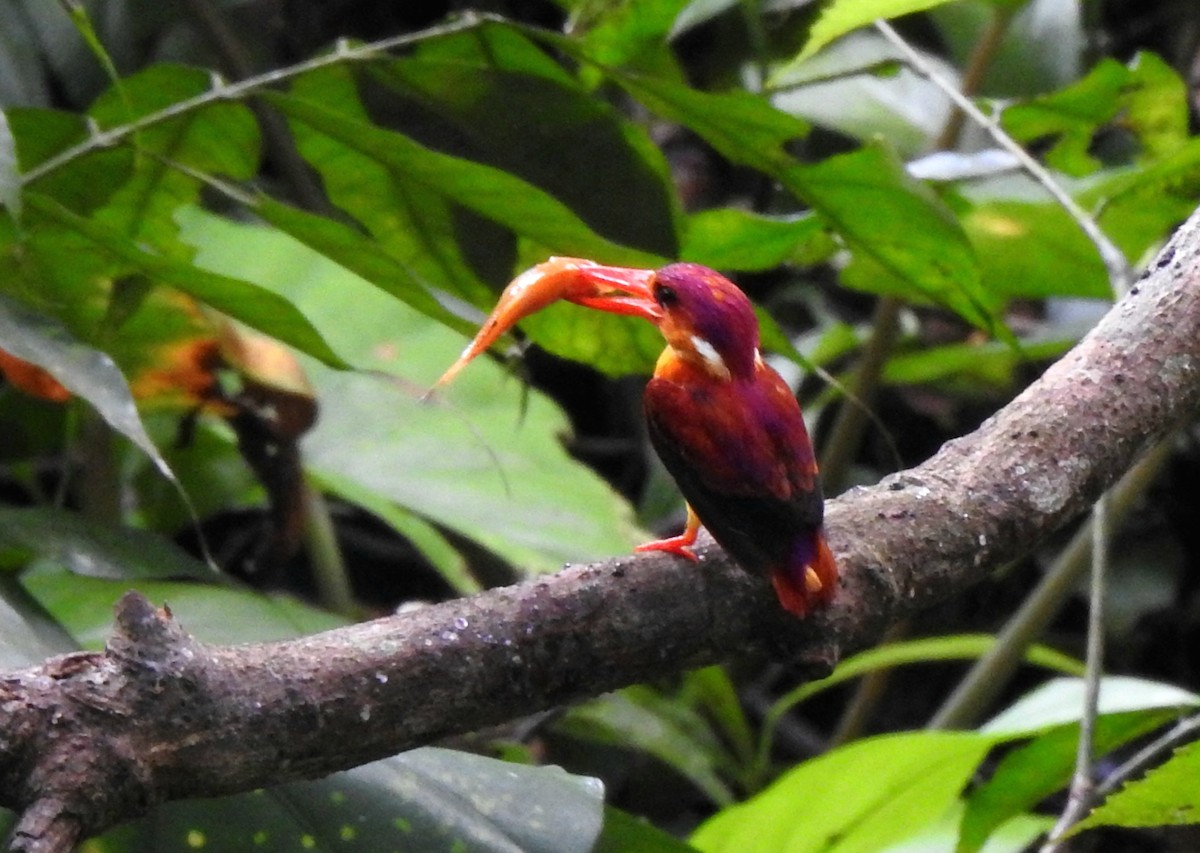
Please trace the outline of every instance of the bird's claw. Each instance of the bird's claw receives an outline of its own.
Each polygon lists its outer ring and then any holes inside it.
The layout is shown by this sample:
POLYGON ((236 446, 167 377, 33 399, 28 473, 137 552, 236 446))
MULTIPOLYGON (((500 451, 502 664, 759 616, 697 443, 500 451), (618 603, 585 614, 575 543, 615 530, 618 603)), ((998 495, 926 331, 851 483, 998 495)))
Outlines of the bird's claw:
POLYGON ((693 562, 699 562, 699 558, 689 546, 695 539, 694 535, 689 538, 687 534, 649 542, 636 546, 634 550, 638 553, 652 552, 656 551, 670 553, 687 559, 693 562))

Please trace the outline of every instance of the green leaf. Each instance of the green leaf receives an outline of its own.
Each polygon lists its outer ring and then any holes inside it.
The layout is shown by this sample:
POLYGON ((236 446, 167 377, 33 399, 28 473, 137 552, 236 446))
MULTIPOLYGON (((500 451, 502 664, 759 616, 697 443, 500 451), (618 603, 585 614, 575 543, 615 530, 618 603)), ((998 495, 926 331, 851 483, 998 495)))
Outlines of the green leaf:
POLYGON ((1022 340, 1019 352, 1007 345, 992 341, 981 343, 962 343, 931 347, 893 355, 885 365, 882 377, 884 383, 895 385, 941 383, 953 382, 955 388, 965 395, 976 395, 993 387, 1008 388, 1016 382, 1015 370, 1021 365, 1036 361, 1057 358, 1078 340, 1078 336, 1064 336, 1057 339, 1038 341, 1022 340))
MULTIPOLYGON (((91 152, 65 163, 28 186, 54 198, 77 213, 86 213, 104 204, 131 176, 135 158, 131 148, 123 146, 91 152)), ((19 169, 22 175, 63 151, 84 141, 89 132, 87 123, 81 115, 40 109, 10 108, 6 113, 15 143, 19 169)))
POLYGON ((983 201, 964 214, 961 221, 969 236, 982 269, 983 282, 988 292, 1000 298, 1042 298, 1054 296, 1072 296, 1103 299, 1111 298, 1111 288, 1105 268, 1094 246, 1071 217, 1054 202, 998 198, 983 201))
POLYGON ((362 155, 405 184, 435 194, 478 213, 552 249, 555 253, 587 256, 616 263, 660 265, 663 257, 623 246, 595 234, 571 209, 540 189, 500 169, 434 151, 401 134, 391 132, 304 97, 275 94, 268 99, 296 123, 317 132, 362 155))
MULTIPOLYGON (((404 129, 425 145, 495 167, 530 182, 565 204, 595 231, 616 242, 669 258, 677 255, 678 204, 666 158, 641 126, 628 120, 604 98, 599 98, 515 27, 490 22, 471 32, 423 43, 410 56, 370 66, 370 73, 414 105, 427 120, 407 122, 404 129), (587 163, 587 169, 573 168, 576 163, 587 163)), ((615 6, 604 22, 646 31, 638 22, 656 15, 654 2, 615 6)), ((584 26, 583 40, 596 52, 604 33, 584 26)), ((647 55, 670 56, 660 38, 647 55)))
POLYGON ((582 38, 590 54, 598 64, 609 67, 631 67, 663 77, 668 76, 683 77, 667 44, 668 38, 686 0, 640 0, 635 3, 616 3, 603 7, 598 20, 591 21, 582 38))
POLYGON ((646 819, 635 817, 625 812, 607 805, 604 811, 604 826, 593 853, 628 853, 633 850, 642 853, 694 853, 694 847, 657 828, 646 819))
POLYGON ((319 121, 339 127, 344 121, 372 134, 376 143, 366 151, 354 140, 347 140, 317 124, 288 116, 299 152, 321 176, 328 199, 356 220, 379 247, 374 252, 402 267, 419 288, 405 287, 404 298, 421 297, 420 289, 439 289, 477 305, 492 299, 492 290, 485 285, 464 251, 469 234, 453 202, 424 182, 376 155, 379 148, 389 149, 393 139, 421 148, 411 140, 371 124, 349 68, 329 68, 306 75, 293 83, 291 98, 303 108, 314 104, 323 109, 315 111, 319 121))
MULTIPOLYGON (((1078 720, 1084 705, 1084 683, 1082 679, 1059 678, 1051 681, 1026 696, 980 728, 982 732, 1010 737, 1034 734, 1053 726, 1078 720)), ((1200 696, 1177 686, 1133 677, 1110 676, 1103 678, 1099 696, 1099 713, 1106 714, 1134 711, 1183 708, 1200 704, 1200 696)))
POLYGON ((78 341, 56 320, 34 312, 17 302, 0 294, 0 347, 15 356, 43 368, 73 394, 87 401, 112 428, 126 437, 148 456, 163 475, 177 485, 177 479, 144 428, 125 377, 107 355, 78 341))
MULTIPOLYGON (((808 124, 773 107, 765 97, 740 90, 716 93, 703 92, 680 83, 609 70, 611 80, 658 115, 688 127, 728 159, 776 176, 795 161, 785 150, 786 144, 805 137, 810 129, 808 124)), ((565 50, 579 54, 578 48, 566 39, 556 43, 565 50)))
POLYGON ((956 803, 959 794, 991 746, 991 740, 974 733, 922 732, 877 737, 859 741, 797 766, 751 800, 723 810, 700 826, 689 841, 701 850, 745 853, 785 850, 796 853, 829 849, 835 842, 839 850, 882 850, 938 819, 956 803))
POLYGON ((731 678, 723 666, 708 666, 685 674, 682 698, 685 703, 695 703, 706 712, 720 728, 722 736, 731 746, 740 763, 747 765, 753 760, 755 745, 749 722, 741 705, 741 701, 731 678))
POLYGON ((808 214, 780 217, 763 215, 735 208, 720 208, 691 215, 687 220, 684 243, 681 250, 681 260, 705 265, 716 269, 753 271, 770 269, 792 260, 799 254, 825 237, 825 227, 818 217, 808 214))
POLYGON ((173 286, 212 307, 256 329, 315 357, 330 365, 343 368, 348 365, 328 345, 303 314, 286 298, 253 285, 239 278, 214 274, 139 246, 108 225, 75 214, 54 200, 36 193, 27 193, 26 204, 30 209, 152 278, 173 286))
POLYGON ((1177 72, 1160 57, 1150 52, 1140 52, 1129 62, 1130 82, 1123 93, 1126 111, 1123 124, 1133 130, 1144 147, 1147 159, 1155 159, 1167 155, 1189 140, 1188 86, 1177 72))
MULTIPOLYGON (((764 773, 776 726, 784 715, 798 704, 825 690, 870 672, 907 664, 976 659, 988 653, 998 641, 994 635, 979 634, 975 635, 953 635, 920 639, 887 644, 858 654, 841 662, 829 677, 801 685, 782 696, 773 704, 765 718, 759 749, 759 772, 764 773)), ((1083 665, 1078 661, 1040 644, 1027 648, 1025 659, 1032 664, 1070 674, 1083 674, 1083 665)))
MULTIPOLYGON (((166 250, 176 246, 173 213, 181 206, 196 201, 201 181, 175 168, 174 163, 202 173, 217 173, 240 179, 252 178, 257 168, 259 144, 258 125, 248 106, 242 103, 218 101, 141 130, 130 138, 137 152, 132 175, 94 215, 100 221, 132 239, 166 250)), ((119 92, 115 87, 97 100, 88 113, 101 127, 108 128, 159 111, 208 91, 213 83, 209 71, 159 63, 121 82, 119 92)))
POLYGON ((1191 139, 1161 158, 1136 164, 1131 168, 1113 170, 1096 176, 1099 180, 1080 195, 1080 201, 1099 210, 1098 222, 1128 257, 1137 258, 1155 246, 1191 213, 1200 185, 1200 139, 1191 139))
POLYGON ((90 843, 98 851, 156 850, 165 853, 190 853, 195 850, 354 850, 471 851, 481 853, 589 853, 599 835, 603 819, 603 786, 598 780, 571 775, 558 768, 525 766, 429 746, 315 781, 294 782, 252 793, 218 799, 173 801, 159 805, 152 817, 119 828, 90 843))
POLYGON ((1050 135, 1059 139, 1046 156, 1047 163, 1066 173, 1078 176, 1095 171, 1101 164, 1090 152, 1095 134, 1104 126, 1119 119, 1122 127, 1134 133, 1144 148, 1143 157, 1151 159, 1168 154, 1188 139, 1186 87, 1175 72, 1160 59, 1151 54, 1138 54, 1128 67, 1110 59, 1102 60, 1081 80, 1063 89, 1007 108, 1002 118, 1005 129, 1018 141, 1029 142, 1050 135))
POLYGON ((473 334, 474 326, 447 309, 431 294, 431 284, 415 269, 388 251, 379 243, 346 224, 295 208, 266 196, 259 196, 253 208, 263 219, 304 244, 426 315, 465 334, 473 334))
POLYGON ((568 560, 582 560, 624 552, 639 539, 629 507, 596 475, 570 458, 559 441, 569 425, 562 413, 542 395, 530 392, 523 419, 520 406, 521 387, 487 359, 479 359, 430 404, 417 399, 457 356, 464 343, 461 337, 426 319, 340 267, 274 230, 235 224, 194 211, 181 218, 184 239, 198 249, 197 263, 217 271, 233 270, 262 287, 284 292, 317 323, 326 337, 356 365, 396 375, 392 383, 374 375, 338 373, 313 364, 307 368, 323 410, 317 425, 305 440, 306 462, 320 478, 341 477, 444 527, 474 539, 517 565, 540 570, 555 568, 568 560))
POLYGON ((811 27, 808 41, 799 57, 804 58, 810 56, 835 39, 861 27, 871 24, 875 20, 893 18, 929 9, 945 3, 949 0, 833 0, 824 5, 817 19, 811 27))
POLYGON ((1098 826, 1149 827, 1186 825, 1200 822, 1200 791, 1194 783, 1200 774, 1200 742, 1193 741, 1175 751, 1172 757, 1163 764, 1149 771, 1143 778, 1128 783, 1109 797, 1087 817, 1070 830, 1072 835, 1098 826))
POLYGON ((9 670, 35 666, 55 655, 76 651, 79 646, 48 613, 28 593, 11 575, 0 575, 0 669, 9 670))
MULTIPOLYGON (((1012 750, 1003 757, 988 780, 970 794, 962 820, 960 839, 957 848, 958 853, 972 853, 981 849, 998 827, 1015 816, 1022 814, 1068 783, 1074 771, 1080 731, 1077 722, 1053 727, 1029 743, 1012 750)), ((1097 718, 1093 733, 1092 754, 1101 756, 1155 729, 1175 715, 1174 708, 1102 715, 1097 718)))
POLYGON ((692 708, 647 686, 639 684, 571 709, 556 725, 557 730, 580 739, 644 751, 669 766, 693 784, 716 804, 727 804, 733 801, 733 794, 723 778, 732 774, 737 766, 709 724, 692 708))
MULTIPOLYGON (((960 805, 949 810, 938 820, 929 824, 917 833, 888 848, 887 853, 955 853, 959 840, 963 809, 960 805)), ((995 829, 988 838, 986 853, 1026 853, 1037 839, 1053 827, 1055 818, 1043 815, 1019 814, 1006 821, 995 829)))
POLYGON ((1012 336, 994 314, 992 297, 983 290, 978 260, 957 219, 922 185, 908 177, 901 164, 882 146, 874 145, 812 165, 793 166, 784 173, 783 182, 811 204, 845 239, 855 254, 854 263, 842 273, 843 282, 857 289, 900 296, 905 299, 927 299, 953 310, 968 321, 999 336, 1012 336))
POLYGON ((70 634, 83 648, 102 648, 112 632, 112 609, 124 593, 131 589, 137 590, 154 602, 168 605, 181 626, 195 637, 205 642, 227 645, 278 640, 315 633, 344 625, 345 620, 285 596, 269 596, 249 590, 191 582, 144 579, 111 580, 77 575, 49 562, 44 562, 20 575, 20 581, 30 593, 70 634))
POLYGON ((0 568, 20 566, 36 558, 52 561, 79 575, 109 579, 150 578, 187 578, 212 579, 212 572, 202 563, 189 556, 161 536, 150 532, 91 521, 74 512, 45 507, 0 509, 0 568))

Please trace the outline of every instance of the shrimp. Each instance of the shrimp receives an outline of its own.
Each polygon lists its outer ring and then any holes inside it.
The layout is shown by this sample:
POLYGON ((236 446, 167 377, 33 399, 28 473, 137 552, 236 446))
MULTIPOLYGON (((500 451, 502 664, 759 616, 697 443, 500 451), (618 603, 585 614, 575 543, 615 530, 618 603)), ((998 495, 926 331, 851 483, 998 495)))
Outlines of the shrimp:
POLYGON ((610 268, 586 259, 563 257, 552 257, 546 261, 523 272, 510 282, 501 294, 496 306, 476 335, 446 372, 434 383, 434 388, 447 384, 472 360, 487 349, 520 320, 560 300, 619 314, 642 317, 658 323, 661 313, 650 294, 649 284, 653 273, 647 270, 644 279, 632 280, 608 275, 610 268))

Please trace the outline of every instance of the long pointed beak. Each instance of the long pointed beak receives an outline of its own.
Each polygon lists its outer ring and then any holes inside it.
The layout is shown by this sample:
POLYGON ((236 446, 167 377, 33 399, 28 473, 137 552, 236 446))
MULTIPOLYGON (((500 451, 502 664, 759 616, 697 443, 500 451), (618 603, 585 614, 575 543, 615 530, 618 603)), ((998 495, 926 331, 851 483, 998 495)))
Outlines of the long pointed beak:
POLYGON ((658 325, 664 314, 654 298, 651 287, 656 272, 646 269, 618 267, 590 264, 579 269, 578 276, 590 285, 590 291, 568 296, 568 300, 578 304, 615 314, 641 317, 658 325))

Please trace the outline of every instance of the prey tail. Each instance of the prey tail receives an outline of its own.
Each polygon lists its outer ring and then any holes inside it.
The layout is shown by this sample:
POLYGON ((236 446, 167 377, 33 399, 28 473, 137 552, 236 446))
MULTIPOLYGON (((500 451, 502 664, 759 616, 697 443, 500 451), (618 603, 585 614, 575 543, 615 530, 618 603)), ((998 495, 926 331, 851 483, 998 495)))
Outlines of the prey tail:
POLYGON ((817 529, 812 535, 799 543, 794 553, 795 558, 787 565, 776 568, 771 572, 771 580, 781 605, 792 614, 802 617, 814 609, 828 603, 834 595, 838 579, 837 565, 821 531, 817 529))

